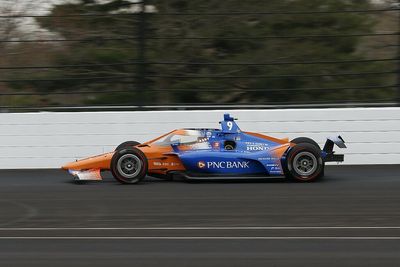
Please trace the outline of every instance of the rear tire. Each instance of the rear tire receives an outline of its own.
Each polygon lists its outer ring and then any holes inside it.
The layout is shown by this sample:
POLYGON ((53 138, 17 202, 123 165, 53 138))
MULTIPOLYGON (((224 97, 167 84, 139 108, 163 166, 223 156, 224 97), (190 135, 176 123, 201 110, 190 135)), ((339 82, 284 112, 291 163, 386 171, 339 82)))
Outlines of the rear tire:
POLYGON ((126 148, 131 148, 135 146, 140 144, 139 142, 135 141, 127 141, 122 143, 116 147, 115 151, 120 150, 126 148))
POLYGON ((148 164, 147 159, 143 152, 138 149, 133 147, 127 149, 117 150, 112 157, 110 166, 111 172, 115 179, 121 183, 126 184, 136 184, 145 178, 148 168, 148 164))
POLYGON ((289 142, 297 144, 306 143, 311 144, 315 146, 321 150, 320 147, 317 142, 310 138, 306 137, 298 137, 294 139, 289 142))
POLYGON ((300 182, 310 182, 315 181, 323 176, 324 172, 324 163, 322 158, 320 149, 314 145, 307 143, 300 143, 291 148, 286 158, 286 161, 283 163, 286 177, 292 180, 300 182))
MULTIPOLYGON (((293 143, 298 144, 303 143, 307 143, 315 146, 319 149, 320 153, 322 151, 320 147, 317 142, 310 138, 306 137, 298 137, 290 141, 293 143)), ((324 172, 325 162, 323 162, 323 169, 321 173, 318 178, 322 178, 324 176, 324 172)))

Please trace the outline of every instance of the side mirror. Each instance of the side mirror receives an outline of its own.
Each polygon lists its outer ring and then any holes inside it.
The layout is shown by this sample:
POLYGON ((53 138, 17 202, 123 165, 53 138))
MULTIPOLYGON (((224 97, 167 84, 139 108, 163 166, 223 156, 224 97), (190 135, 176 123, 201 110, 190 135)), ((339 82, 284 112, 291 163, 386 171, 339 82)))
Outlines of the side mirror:
POLYGON ((171 147, 172 145, 179 146, 181 143, 179 139, 175 139, 177 140, 172 140, 170 141, 171 143, 171 147))
POLYGON ((171 146, 174 152, 179 152, 179 148, 178 148, 180 144, 180 142, 178 141, 176 142, 171 143, 171 146))

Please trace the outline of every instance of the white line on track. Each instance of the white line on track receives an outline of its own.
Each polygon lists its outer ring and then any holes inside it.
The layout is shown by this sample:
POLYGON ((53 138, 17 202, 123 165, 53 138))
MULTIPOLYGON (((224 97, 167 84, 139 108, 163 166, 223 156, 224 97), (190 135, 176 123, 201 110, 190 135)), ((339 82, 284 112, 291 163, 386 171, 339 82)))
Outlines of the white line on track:
POLYGON ((377 236, 362 236, 358 237, 354 236, 313 236, 315 237, 307 236, 260 236, 256 237, 244 236, 190 236, 183 237, 177 236, 128 236, 123 237, 113 236, 97 236, 93 237, 87 236, 57 236, 59 237, 51 236, 53 237, 35 236, 30 237, 28 236, 15 236, 11 237, 0 237, 0 240, 13 240, 17 239, 34 240, 400 240, 400 236, 385 236, 381 237, 377 236))
POLYGON ((388 229, 400 229, 400 226, 251 226, 247 227, 243 226, 239 226, 237 227, 4 227, 0 228, 0 231, 42 231, 73 230, 136 230, 325 230, 344 229, 342 230, 351 229, 379 229, 383 230, 388 229))

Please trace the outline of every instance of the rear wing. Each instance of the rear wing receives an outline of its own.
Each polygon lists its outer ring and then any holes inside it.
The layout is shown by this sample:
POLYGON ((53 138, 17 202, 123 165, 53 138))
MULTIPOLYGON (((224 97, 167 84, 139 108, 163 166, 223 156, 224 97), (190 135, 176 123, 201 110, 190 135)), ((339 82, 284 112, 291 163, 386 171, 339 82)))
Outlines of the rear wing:
POLYGON ((347 148, 344 139, 339 135, 335 136, 332 136, 328 137, 323 149, 323 151, 325 155, 324 161, 327 162, 343 162, 344 160, 344 155, 342 154, 337 154, 333 151, 334 145, 336 145, 340 148, 347 148))

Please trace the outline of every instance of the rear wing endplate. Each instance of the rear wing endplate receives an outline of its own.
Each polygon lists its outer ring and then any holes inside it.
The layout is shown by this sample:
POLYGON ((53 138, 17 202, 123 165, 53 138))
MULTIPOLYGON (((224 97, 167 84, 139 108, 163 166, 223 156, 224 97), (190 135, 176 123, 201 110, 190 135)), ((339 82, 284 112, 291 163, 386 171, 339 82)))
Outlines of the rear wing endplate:
POLYGON ((324 161, 327 162, 333 161, 336 162, 343 162, 344 160, 344 155, 340 154, 334 154, 333 148, 335 144, 336 145, 340 148, 346 148, 345 142, 343 138, 339 135, 335 135, 337 136, 332 136, 328 137, 323 149, 323 150, 326 154, 324 161))

